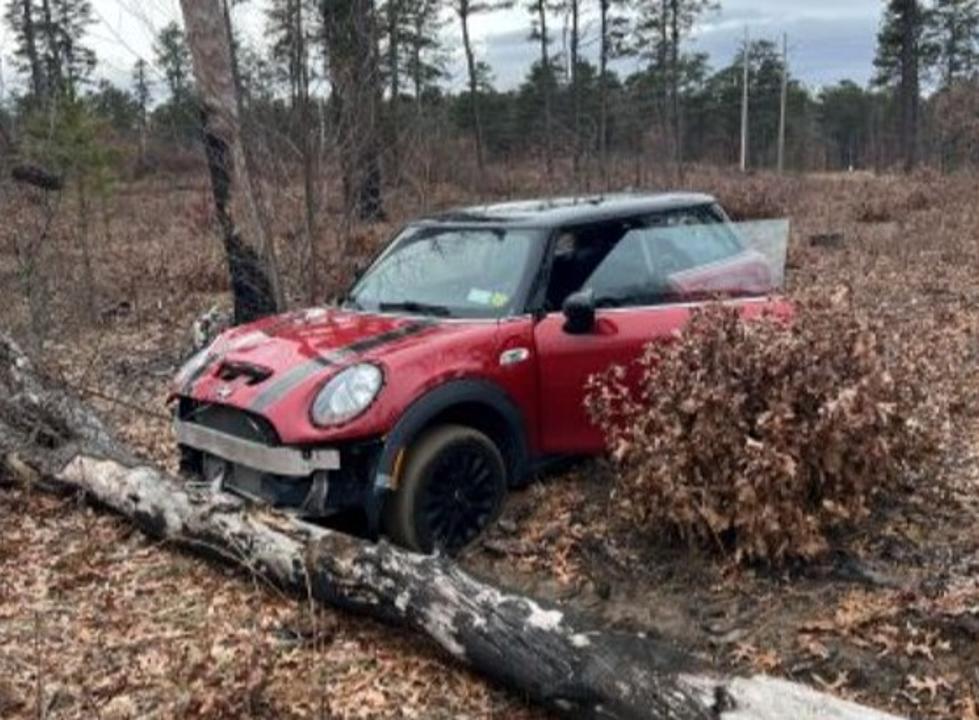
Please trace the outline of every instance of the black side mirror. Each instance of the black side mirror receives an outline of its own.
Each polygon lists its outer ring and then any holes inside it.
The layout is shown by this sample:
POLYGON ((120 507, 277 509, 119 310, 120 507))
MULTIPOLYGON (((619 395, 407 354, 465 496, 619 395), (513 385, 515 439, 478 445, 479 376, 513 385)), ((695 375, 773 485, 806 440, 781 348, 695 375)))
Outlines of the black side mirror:
POLYGON ((563 304, 563 310, 566 320, 563 327, 564 331, 570 334, 587 334, 593 330, 595 323, 595 300, 594 291, 589 289, 576 292, 567 297, 563 304))

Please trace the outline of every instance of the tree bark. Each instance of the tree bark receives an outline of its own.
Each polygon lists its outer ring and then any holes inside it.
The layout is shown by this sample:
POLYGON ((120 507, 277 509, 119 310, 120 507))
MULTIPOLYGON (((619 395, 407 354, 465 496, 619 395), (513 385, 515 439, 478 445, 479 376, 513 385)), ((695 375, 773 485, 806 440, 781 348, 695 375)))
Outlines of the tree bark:
POLYGON ((22 0, 21 4, 22 10, 22 21, 25 49, 27 53, 31 76, 31 89, 36 99, 41 100, 46 96, 45 76, 39 57, 35 28, 33 0, 22 0))
POLYGON ((363 221, 376 221, 384 218, 380 153, 380 121, 381 82, 378 63, 378 38, 373 0, 335 0, 321 4, 325 48, 330 58, 329 70, 335 93, 339 130, 340 153, 344 184, 345 205, 363 221))
POLYGON ((303 189, 305 220, 304 226, 308 253, 307 282, 307 299, 310 304, 316 304, 319 292, 318 254, 316 244, 316 155, 312 133, 312 129, 309 62, 304 17, 304 7, 301 0, 296 0, 295 7, 296 60, 299 66, 298 70, 299 88, 298 92, 301 148, 303 168, 303 189))
POLYGON ((571 82, 573 113, 574 136, 573 159, 573 171, 576 179, 580 173, 581 151, 581 96, 579 84, 579 56, 580 34, 580 13, 579 0, 570 0, 570 7, 572 18, 570 49, 571 69, 571 82))
POLYGON ((574 718, 660 718, 674 720, 729 720, 789 718, 796 720, 893 720, 893 716, 848 703, 790 682, 765 677, 735 678, 714 675, 661 639, 642 633, 605 630, 560 609, 473 579, 447 558, 412 554, 385 543, 374 544, 267 510, 251 510, 237 498, 188 485, 136 459, 89 409, 65 392, 41 379, 19 347, 0 333, 0 455, 6 475, 44 490, 81 492, 92 501, 130 519, 142 532, 259 574, 296 595, 414 629, 428 637, 455 658, 522 696, 574 718))
POLYGON ((544 130, 544 146, 546 173, 549 180, 553 177, 552 121, 551 97, 552 79, 552 66, 548 52, 549 38, 547 25, 545 0, 537 0, 536 7, 538 13, 541 69, 544 130))
POLYGON ((266 234, 259 215, 240 134, 238 103, 231 57, 230 41, 220 0, 181 0, 189 47, 192 55, 204 128, 204 141, 216 210, 222 233, 233 291, 235 323, 244 323, 279 311, 283 305, 273 245, 266 234))
POLYGON ((400 182, 401 176, 401 155, 400 140, 401 134, 400 121, 401 71, 400 67, 402 10, 400 0, 388 0, 387 6, 388 34, 388 68, 390 84, 389 119, 390 135, 389 139, 391 167, 388 176, 396 182, 400 182))
POLYGON ((470 15, 469 0, 458 0, 457 11, 460 20, 464 51, 466 59, 469 87, 470 107, 474 129, 474 133, 478 168, 481 175, 485 172, 485 155, 479 103, 479 93, 476 62, 469 31, 469 21, 470 15))
POLYGON ((678 181, 681 185, 684 181, 683 155, 679 89, 680 39, 680 13, 679 0, 671 0, 671 44, 670 72, 671 115, 673 135, 673 153, 678 181))
POLYGON ((600 0, 600 50, 599 73, 600 108, 599 123, 599 148, 600 166, 602 177, 602 188, 607 191, 609 187, 608 152, 608 81, 607 74, 610 51, 609 22, 610 0, 600 0))
POLYGON ((917 164, 919 90, 920 79, 919 74, 918 39, 919 23, 918 0, 904 0, 904 9, 901 15, 901 36, 900 68, 901 76, 900 84, 901 106, 901 136, 905 173, 911 173, 917 164))

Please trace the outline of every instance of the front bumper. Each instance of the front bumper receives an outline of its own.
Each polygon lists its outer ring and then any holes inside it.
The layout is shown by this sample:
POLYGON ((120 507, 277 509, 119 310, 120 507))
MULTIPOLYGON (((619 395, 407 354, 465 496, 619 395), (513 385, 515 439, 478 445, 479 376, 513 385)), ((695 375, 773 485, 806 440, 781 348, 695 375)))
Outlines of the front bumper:
POLYGON ((384 440, 371 438, 324 447, 283 446, 273 426, 264 419, 227 406, 199 403, 183 397, 174 415, 173 428, 181 454, 181 469, 189 476, 205 482, 214 489, 225 491, 312 519, 324 518, 350 510, 361 510, 367 519, 370 534, 376 534, 380 509, 380 498, 373 481, 384 440))
POLYGON ((176 419, 173 424, 177 441, 180 445, 221 459, 232 464, 249 468, 258 472, 287 477, 304 477, 320 471, 338 471, 341 466, 339 449, 305 449, 283 446, 274 447, 225 433, 203 425, 176 419))

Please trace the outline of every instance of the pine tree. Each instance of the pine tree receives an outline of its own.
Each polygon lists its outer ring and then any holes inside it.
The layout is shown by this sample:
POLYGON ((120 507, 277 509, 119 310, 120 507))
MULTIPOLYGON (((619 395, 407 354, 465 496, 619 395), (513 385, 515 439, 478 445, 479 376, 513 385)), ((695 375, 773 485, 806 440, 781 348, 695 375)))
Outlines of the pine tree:
POLYGON ((678 170, 682 175, 683 149, 681 103, 682 67, 688 59, 682 48, 702 16, 719 7, 717 0, 639 0, 639 13, 635 33, 635 52, 647 61, 649 71, 654 77, 661 117, 665 124, 668 117, 672 136, 674 159, 678 170))
POLYGON ((439 35, 444 25, 441 15, 442 0, 410 0, 406 14, 406 27, 404 31, 404 43, 407 48, 405 63, 405 73, 411 80, 413 92, 416 104, 420 109, 423 96, 437 84, 447 74, 448 56, 439 41, 439 35))
POLYGON ((979 0, 935 0, 927 33, 929 42, 934 45, 935 59, 945 87, 950 87, 960 78, 973 76, 979 69, 979 0))
POLYGON ((141 167, 145 161, 146 145, 146 139, 148 124, 148 108, 151 97, 148 76, 147 78, 148 65, 147 61, 141 58, 135 63, 133 70, 133 88, 135 104, 138 109, 139 153, 139 163, 141 167))
POLYGON ((88 80, 96 62, 95 53, 84 44, 85 35, 93 21, 91 0, 19 0, 9 0, 4 18, 14 34, 16 45, 15 53, 20 69, 29 74, 31 91, 35 97, 46 100, 54 93, 75 97, 80 85, 88 80))
POLYGON ((920 106, 920 88, 923 72, 934 62, 936 47, 926 33, 930 20, 930 13, 919 0, 887 0, 882 23, 878 36, 878 46, 874 63, 877 71, 875 83, 881 86, 896 87, 900 105, 900 137, 904 158, 904 168, 906 172, 912 171, 917 162, 919 114, 920 106))
POLYGON ((480 89, 480 63, 476 57, 470 31, 470 23, 473 17, 509 7, 512 3, 508 0, 452 0, 452 9, 459 20, 467 68, 470 111, 475 134, 477 161, 481 174, 485 168, 485 156, 482 123, 479 101, 480 89))
POLYGON ((90 0, 53 0, 60 37, 60 54, 66 80, 66 89, 71 93, 75 93, 79 84, 87 82, 96 65, 96 56, 94 51, 83 44, 83 39, 89 26, 94 22, 90 0))
POLYGON ((191 60, 190 51, 183 31, 178 23, 174 21, 163 27, 158 34, 154 44, 155 62, 162 69, 170 96, 171 102, 179 104, 187 100, 192 92, 191 69, 191 60))
POLYGON ((289 88, 290 106, 296 108, 301 104, 304 87, 304 77, 308 76, 308 50, 310 38, 306 28, 310 26, 307 16, 309 9, 306 2, 302 0, 272 0, 266 11, 266 35, 270 42, 269 56, 276 71, 289 88))
POLYGON ((628 32, 628 20, 621 11, 627 6, 627 0, 599 0, 600 17, 599 60, 599 154, 603 185, 607 188, 609 176, 608 171, 608 151, 609 131, 608 124, 609 102, 609 61, 626 53, 626 39, 628 32))
POLYGON ((378 17, 373 0, 320 0, 320 27, 333 88, 333 100, 336 107, 340 136, 345 200, 348 208, 354 210, 360 219, 372 221, 384 218, 381 180, 380 139, 381 82, 378 52, 378 17))
POLYGON ((37 35, 38 21, 38 13, 34 0, 8 0, 4 18, 13 33, 16 47, 14 53, 18 70, 27 73, 30 78, 30 87, 34 98, 42 98, 46 95, 47 79, 41 60, 37 35))
POLYGON ((551 41, 547 23, 548 13, 556 9, 545 0, 531 0, 526 7, 533 17, 530 39, 539 43, 540 90, 542 105, 543 129, 542 137, 544 147, 546 172, 549 179, 553 174, 552 123, 552 100, 556 86, 553 61, 549 48, 551 41))

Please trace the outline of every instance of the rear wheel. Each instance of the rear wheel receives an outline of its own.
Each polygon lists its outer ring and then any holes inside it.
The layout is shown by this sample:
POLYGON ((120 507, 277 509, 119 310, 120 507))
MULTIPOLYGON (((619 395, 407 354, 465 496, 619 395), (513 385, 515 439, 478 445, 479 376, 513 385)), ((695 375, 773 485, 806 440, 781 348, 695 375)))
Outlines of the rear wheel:
POLYGON ((428 553, 438 549, 451 554, 457 552, 470 543, 499 515, 506 492, 506 471, 503 459, 497 447, 485 434, 468 427, 456 425, 444 425, 424 433, 408 451, 407 462, 397 490, 388 500, 385 509, 385 529, 392 540, 413 550, 428 553))

